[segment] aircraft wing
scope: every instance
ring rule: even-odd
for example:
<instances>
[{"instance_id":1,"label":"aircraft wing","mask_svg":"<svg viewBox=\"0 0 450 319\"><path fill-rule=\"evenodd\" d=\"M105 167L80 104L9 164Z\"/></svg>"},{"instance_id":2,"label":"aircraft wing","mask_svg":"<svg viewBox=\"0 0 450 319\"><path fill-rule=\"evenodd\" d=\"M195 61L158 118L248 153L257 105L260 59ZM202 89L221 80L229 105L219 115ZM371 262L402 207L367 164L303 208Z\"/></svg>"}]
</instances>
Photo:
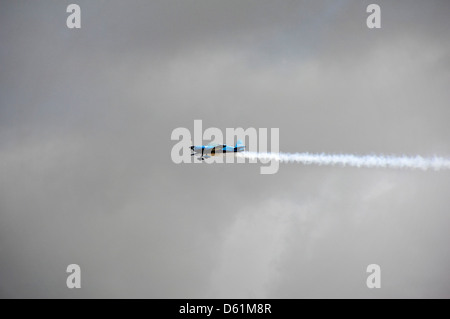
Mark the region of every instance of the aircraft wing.
<instances>
[{"instance_id":1,"label":"aircraft wing","mask_svg":"<svg viewBox=\"0 0 450 319\"><path fill-rule=\"evenodd\" d=\"M211 153L212 156L216 155L214 154L217 153L223 153L224 147L225 146L221 144L217 144L216 146L212 148Z\"/></svg>"}]
</instances>

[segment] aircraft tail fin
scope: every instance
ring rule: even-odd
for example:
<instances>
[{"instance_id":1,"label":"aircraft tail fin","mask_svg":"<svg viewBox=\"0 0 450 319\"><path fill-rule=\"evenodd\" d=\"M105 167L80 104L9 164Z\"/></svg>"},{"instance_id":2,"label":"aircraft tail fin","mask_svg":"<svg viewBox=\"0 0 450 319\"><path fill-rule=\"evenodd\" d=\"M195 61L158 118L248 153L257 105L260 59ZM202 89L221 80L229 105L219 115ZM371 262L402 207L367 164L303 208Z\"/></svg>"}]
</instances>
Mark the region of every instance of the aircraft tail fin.
<instances>
[{"instance_id":1,"label":"aircraft tail fin","mask_svg":"<svg viewBox=\"0 0 450 319\"><path fill-rule=\"evenodd\" d=\"M244 145L242 141L242 140L239 139L236 144L235 146L236 148L241 147L245 146Z\"/></svg>"}]
</instances>

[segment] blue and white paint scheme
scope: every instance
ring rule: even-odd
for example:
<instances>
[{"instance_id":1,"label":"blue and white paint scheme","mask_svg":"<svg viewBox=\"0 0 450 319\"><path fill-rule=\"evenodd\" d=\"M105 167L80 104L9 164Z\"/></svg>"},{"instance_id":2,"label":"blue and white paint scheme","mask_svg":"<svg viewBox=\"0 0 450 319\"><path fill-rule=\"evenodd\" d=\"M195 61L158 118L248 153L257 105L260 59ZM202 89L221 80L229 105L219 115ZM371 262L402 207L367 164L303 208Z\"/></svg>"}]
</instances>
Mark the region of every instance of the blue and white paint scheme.
<instances>
[{"instance_id":1,"label":"blue and white paint scheme","mask_svg":"<svg viewBox=\"0 0 450 319\"><path fill-rule=\"evenodd\" d=\"M212 156L216 156L217 154L221 154L241 152L245 151L245 146L240 139L238 140L235 146L228 146L225 144L217 144L217 143L205 145L198 146L194 146L194 145L190 147L191 151L191 156L198 154L201 160L203 160Z\"/></svg>"}]
</instances>

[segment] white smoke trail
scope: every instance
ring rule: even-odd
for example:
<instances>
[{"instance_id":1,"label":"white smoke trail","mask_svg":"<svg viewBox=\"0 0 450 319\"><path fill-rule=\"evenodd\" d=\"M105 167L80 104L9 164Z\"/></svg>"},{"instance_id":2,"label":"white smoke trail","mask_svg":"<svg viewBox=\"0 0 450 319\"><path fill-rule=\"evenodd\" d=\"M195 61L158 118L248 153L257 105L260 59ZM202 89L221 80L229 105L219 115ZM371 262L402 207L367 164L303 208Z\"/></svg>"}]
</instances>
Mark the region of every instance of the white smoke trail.
<instances>
[{"instance_id":1,"label":"white smoke trail","mask_svg":"<svg viewBox=\"0 0 450 319\"><path fill-rule=\"evenodd\" d=\"M306 165L319 165L342 166L374 168L418 169L425 170L432 169L436 170L445 169L450 169L450 158L436 157L425 158L420 156L408 157L410 156L395 156L373 155L362 155L362 156L350 154L328 154L322 153L318 154L304 153L269 153L243 152L238 154L238 156L250 159L273 160L288 163L300 163Z\"/></svg>"}]
</instances>

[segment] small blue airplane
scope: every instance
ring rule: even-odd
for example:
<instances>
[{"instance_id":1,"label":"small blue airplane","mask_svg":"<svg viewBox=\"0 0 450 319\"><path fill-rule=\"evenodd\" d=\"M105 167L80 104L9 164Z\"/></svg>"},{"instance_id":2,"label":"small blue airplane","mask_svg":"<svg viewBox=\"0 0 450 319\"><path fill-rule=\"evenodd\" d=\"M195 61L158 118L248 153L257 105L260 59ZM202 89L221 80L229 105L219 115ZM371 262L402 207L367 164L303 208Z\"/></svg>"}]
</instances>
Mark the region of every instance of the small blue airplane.
<instances>
[{"instance_id":1,"label":"small blue airplane","mask_svg":"<svg viewBox=\"0 0 450 319\"><path fill-rule=\"evenodd\" d=\"M190 147L191 151L191 157L197 154L201 154L200 158L203 160L217 154L221 154L241 152L245 151L245 145L239 139L234 147L223 144L211 143L207 145L195 146L194 145Z\"/></svg>"}]
</instances>

